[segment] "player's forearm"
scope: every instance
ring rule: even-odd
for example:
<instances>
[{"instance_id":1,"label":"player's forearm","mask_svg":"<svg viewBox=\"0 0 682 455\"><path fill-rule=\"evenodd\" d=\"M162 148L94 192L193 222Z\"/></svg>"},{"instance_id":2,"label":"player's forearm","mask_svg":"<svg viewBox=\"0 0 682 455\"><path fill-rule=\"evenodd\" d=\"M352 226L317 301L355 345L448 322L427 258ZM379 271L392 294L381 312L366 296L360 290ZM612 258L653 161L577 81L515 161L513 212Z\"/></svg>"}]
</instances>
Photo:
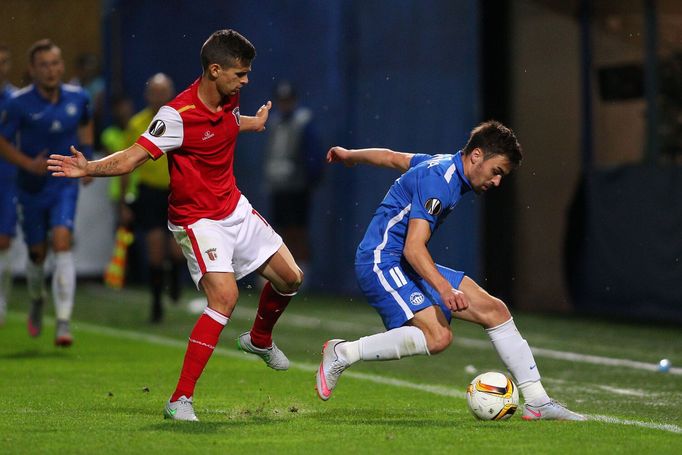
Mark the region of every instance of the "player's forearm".
<instances>
[{"instance_id":1,"label":"player's forearm","mask_svg":"<svg viewBox=\"0 0 682 455\"><path fill-rule=\"evenodd\" d=\"M134 162L126 152L128 151L126 150L114 153L98 160L88 161L86 168L87 175L96 177L105 176L117 176L127 174L133 171L137 167Z\"/></svg>"},{"instance_id":2,"label":"player's forearm","mask_svg":"<svg viewBox=\"0 0 682 455\"><path fill-rule=\"evenodd\" d=\"M4 138L0 136L0 158L4 159L10 163L20 167L26 170L30 169L32 163L32 159L25 154L21 152L17 149L9 142Z\"/></svg>"},{"instance_id":3,"label":"player's forearm","mask_svg":"<svg viewBox=\"0 0 682 455\"><path fill-rule=\"evenodd\" d=\"M426 246L417 244L413 245L406 243L403 253L404 257L417 274L426 280L434 289L440 293L444 292L452 288L451 284L444 278L438 270Z\"/></svg>"},{"instance_id":4,"label":"player's forearm","mask_svg":"<svg viewBox=\"0 0 682 455\"><path fill-rule=\"evenodd\" d=\"M414 155L410 153L397 152L386 148L368 148L366 149L356 149L350 150L351 153L347 161L351 164L365 164L394 169L399 170L403 172L409 169L409 164L411 159Z\"/></svg>"}]
</instances>

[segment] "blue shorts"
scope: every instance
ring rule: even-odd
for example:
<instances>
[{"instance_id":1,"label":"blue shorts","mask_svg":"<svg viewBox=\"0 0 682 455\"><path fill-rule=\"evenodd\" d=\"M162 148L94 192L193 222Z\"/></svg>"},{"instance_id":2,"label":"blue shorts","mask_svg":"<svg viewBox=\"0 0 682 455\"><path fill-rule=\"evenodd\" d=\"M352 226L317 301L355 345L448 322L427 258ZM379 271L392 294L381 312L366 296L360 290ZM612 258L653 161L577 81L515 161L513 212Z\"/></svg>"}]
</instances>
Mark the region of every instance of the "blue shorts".
<instances>
[{"instance_id":1,"label":"blue shorts","mask_svg":"<svg viewBox=\"0 0 682 455\"><path fill-rule=\"evenodd\" d=\"M16 233L17 215L17 199L16 178L6 180L2 179L0 181L0 235L14 237Z\"/></svg>"},{"instance_id":2,"label":"blue shorts","mask_svg":"<svg viewBox=\"0 0 682 455\"><path fill-rule=\"evenodd\" d=\"M24 235L25 242L29 247L46 241L48 233L51 229L57 226L64 226L73 232L76 212L76 207L79 189L77 180L73 184L69 183L58 187L49 187L38 193L34 193L18 190L18 199L20 210L22 230Z\"/></svg>"},{"instance_id":3,"label":"blue shorts","mask_svg":"<svg viewBox=\"0 0 682 455\"><path fill-rule=\"evenodd\" d=\"M356 276L361 289L370 304L377 310L383 321L384 325L388 330L402 326L408 321L412 319L416 312L437 304L441 309L449 323L451 319L451 311L445 306L437 292L404 261L396 262L376 264L355 264ZM436 264L439 271L451 284L453 288L458 289L465 272L458 271Z\"/></svg>"}]
</instances>

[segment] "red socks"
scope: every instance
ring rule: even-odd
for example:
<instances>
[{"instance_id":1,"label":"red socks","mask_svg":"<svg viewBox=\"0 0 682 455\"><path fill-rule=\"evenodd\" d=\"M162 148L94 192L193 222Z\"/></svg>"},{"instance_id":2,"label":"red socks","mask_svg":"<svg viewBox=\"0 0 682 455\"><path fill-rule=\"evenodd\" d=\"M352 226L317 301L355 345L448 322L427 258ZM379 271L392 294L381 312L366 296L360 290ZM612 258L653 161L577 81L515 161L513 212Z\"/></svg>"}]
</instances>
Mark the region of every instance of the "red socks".
<instances>
[{"instance_id":1,"label":"red socks","mask_svg":"<svg viewBox=\"0 0 682 455\"><path fill-rule=\"evenodd\" d=\"M190 335L188 345L184 359L179 381L175 391L171 397L170 401L177 401L180 396L192 397L196 383L201 375L217 344L221 333L228 320L226 316L207 307L204 312L198 320Z\"/></svg>"},{"instance_id":2,"label":"red socks","mask_svg":"<svg viewBox=\"0 0 682 455\"><path fill-rule=\"evenodd\" d=\"M277 292L268 280L263 289L260 298L256 317L252 328L250 332L251 339L254 345L261 348L269 348L272 344L272 331L275 324L295 293L288 295L283 295Z\"/></svg>"}]
</instances>

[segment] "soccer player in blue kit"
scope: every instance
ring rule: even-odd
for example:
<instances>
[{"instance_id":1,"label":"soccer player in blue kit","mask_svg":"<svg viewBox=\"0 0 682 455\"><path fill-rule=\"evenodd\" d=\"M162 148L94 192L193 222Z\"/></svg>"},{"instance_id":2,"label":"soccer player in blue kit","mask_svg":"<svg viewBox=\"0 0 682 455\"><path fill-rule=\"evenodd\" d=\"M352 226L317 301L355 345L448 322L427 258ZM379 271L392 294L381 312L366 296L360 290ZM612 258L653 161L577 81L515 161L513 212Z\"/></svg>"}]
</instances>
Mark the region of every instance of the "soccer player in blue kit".
<instances>
[{"instance_id":1,"label":"soccer player in blue kit","mask_svg":"<svg viewBox=\"0 0 682 455\"><path fill-rule=\"evenodd\" d=\"M489 121L474 128L465 147L457 154L431 155L405 153L379 148L352 150L332 146L327 155L327 162L341 162L347 166L366 164L396 169L405 172L391 187L373 217L356 253L355 266L358 283L369 302L380 314L387 331L351 341L333 339L326 342L322 351L322 360L316 375L316 389L321 400L328 400L342 372L358 361L392 360L415 355L428 355L440 353L449 346L453 336L449 325L452 317L481 325L487 332L497 353L516 381L525 400L523 416L524 420L586 420L584 416L570 411L547 395L529 345L521 336L506 305L499 299L490 295L462 272L435 264L427 248L428 242L433 233L455 207L465 193L471 190L478 194L500 185L502 179L520 164L522 157L521 148L513 132L499 122Z\"/></svg>"},{"instance_id":2,"label":"soccer player in blue kit","mask_svg":"<svg viewBox=\"0 0 682 455\"><path fill-rule=\"evenodd\" d=\"M0 158L0 326L4 325L12 277L11 260L9 251L12 239L15 235L17 218L16 211L16 167ZM16 89L8 80L11 63L11 54L9 48L4 45L0 44L0 113L2 113L4 104Z\"/></svg>"},{"instance_id":3,"label":"soccer player in blue kit","mask_svg":"<svg viewBox=\"0 0 682 455\"><path fill-rule=\"evenodd\" d=\"M47 174L47 155L68 153L69 147L75 144L88 156L92 155L93 132L89 97L82 88L62 83L64 64L60 49L52 41L45 39L35 43L29 50L29 70L34 83L17 91L5 104L0 115L0 156L19 167L17 182L21 224L29 255L26 273L31 306L28 321L28 333L35 338L41 333L43 304L45 299L44 280L44 265L47 254L49 238L54 256L54 270L52 280L52 292L57 322L55 341L56 346L70 346L73 341L69 326L74 300L76 281L75 265L72 250L72 237L79 186L78 180L60 179Z\"/></svg>"}]
</instances>

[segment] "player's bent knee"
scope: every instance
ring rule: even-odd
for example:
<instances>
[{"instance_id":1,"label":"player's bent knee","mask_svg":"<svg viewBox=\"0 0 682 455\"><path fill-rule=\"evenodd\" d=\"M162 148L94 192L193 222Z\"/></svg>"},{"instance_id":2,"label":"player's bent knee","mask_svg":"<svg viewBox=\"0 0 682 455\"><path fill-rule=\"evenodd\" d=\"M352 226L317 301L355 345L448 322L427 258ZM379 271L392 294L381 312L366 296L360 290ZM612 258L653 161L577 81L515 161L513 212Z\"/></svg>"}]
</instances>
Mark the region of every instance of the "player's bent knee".
<instances>
[{"instance_id":1,"label":"player's bent knee","mask_svg":"<svg viewBox=\"0 0 682 455\"><path fill-rule=\"evenodd\" d=\"M497 298L493 298L494 302L494 312L496 313L497 317L502 319L507 320L512 316L506 304L502 300Z\"/></svg>"},{"instance_id":2,"label":"player's bent knee","mask_svg":"<svg viewBox=\"0 0 682 455\"><path fill-rule=\"evenodd\" d=\"M430 334L427 338L427 346L430 354L436 354L441 352L447 349L451 343L453 338L451 330L439 330L438 332Z\"/></svg>"},{"instance_id":3,"label":"player's bent knee","mask_svg":"<svg viewBox=\"0 0 682 455\"><path fill-rule=\"evenodd\" d=\"M283 279L283 284L284 289L277 289L281 293L288 294L297 292L301 285L303 281L304 275L302 271L301 271L297 266L295 270L291 270Z\"/></svg>"},{"instance_id":4,"label":"player's bent knee","mask_svg":"<svg viewBox=\"0 0 682 455\"><path fill-rule=\"evenodd\" d=\"M485 313L482 318L481 325L485 328L490 328L501 324L507 321L511 318L511 314L503 301L492 296L487 304Z\"/></svg>"}]
</instances>

